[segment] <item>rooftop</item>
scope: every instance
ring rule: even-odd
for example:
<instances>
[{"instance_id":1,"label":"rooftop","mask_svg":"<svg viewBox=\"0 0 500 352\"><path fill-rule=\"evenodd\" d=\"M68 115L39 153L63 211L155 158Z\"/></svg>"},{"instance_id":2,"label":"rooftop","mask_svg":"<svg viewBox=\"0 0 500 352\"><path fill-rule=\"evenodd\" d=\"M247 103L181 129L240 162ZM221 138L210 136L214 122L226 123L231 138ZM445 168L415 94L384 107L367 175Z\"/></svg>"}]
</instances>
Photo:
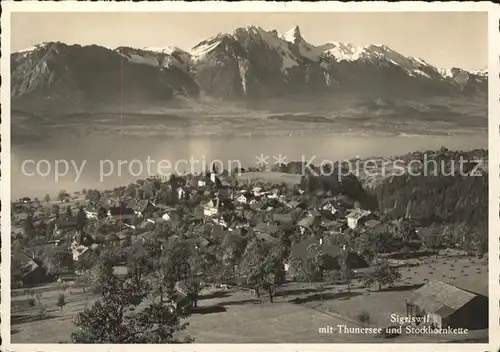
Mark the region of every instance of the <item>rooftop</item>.
<instances>
[{"instance_id":1,"label":"rooftop","mask_svg":"<svg viewBox=\"0 0 500 352\"><path fill-rule=\"evenodd\" d=\"M427 313L437 313L439 310L442 314L446 311L448 316L451 310L455 311L459 309L476 297L476 294L452 285L441 281L431 281L420 288L414 291L410 297L408 297L407 302L417 305Z\"/></svg>"},{"instance_id":2,"label":"rooftop","mask_svg":"<svg viewBox=\"0 0 500 352\"><path fill-rule=\"evenodd\" d=\"M371 211L367 210L359 209L354 209L347 215L347 219L348 218L356 219L357 220L362 218L371 214Z\"/></svg>"}]
</instances>

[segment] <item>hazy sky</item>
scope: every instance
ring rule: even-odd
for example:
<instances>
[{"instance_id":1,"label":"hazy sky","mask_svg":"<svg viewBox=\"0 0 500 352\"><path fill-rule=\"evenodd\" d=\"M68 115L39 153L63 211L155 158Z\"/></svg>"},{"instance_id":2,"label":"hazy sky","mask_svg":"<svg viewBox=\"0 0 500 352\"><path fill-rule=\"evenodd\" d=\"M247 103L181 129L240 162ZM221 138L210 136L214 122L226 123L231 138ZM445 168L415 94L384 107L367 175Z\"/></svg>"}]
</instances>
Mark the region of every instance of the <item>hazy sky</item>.
<instances>
[{"instance_id":1,"label":"hazy sky","mask_svg":"<svg viewBox=\"0 0 500 352\"><path fill-rule=\"evenodd\" d=\"M312 44L318 45L333 41L346 42L358 45L375 44L385 44L404 55L417 56L438 67L458 67L466 69L487 69L488 56L487 13L455 12L411 13L407 12L377 13L199 13L75 13L12 13L11 50L15 51L26 48L45 41L60 41L70 44L96 44L112 48L120 46L129 46L136 47L173 45L188 50L199 42L220 32L231 32L238 27L249 25L256 25L268 30L276 29L280 32L287 31L295 25L299 25L304 38Z\"/></svg>"}]
</instances>

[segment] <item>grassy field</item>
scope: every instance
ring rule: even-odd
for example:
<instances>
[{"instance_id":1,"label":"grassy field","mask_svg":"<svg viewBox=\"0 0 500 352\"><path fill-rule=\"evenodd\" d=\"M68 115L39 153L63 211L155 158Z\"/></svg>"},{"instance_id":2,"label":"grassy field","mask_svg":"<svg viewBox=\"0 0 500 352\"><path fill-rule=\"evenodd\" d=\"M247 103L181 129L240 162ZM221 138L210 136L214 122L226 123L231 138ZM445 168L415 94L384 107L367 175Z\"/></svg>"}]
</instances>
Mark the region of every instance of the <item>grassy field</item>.
<instances>
[{"instance_id":1,"label":"grassy field","mask_svg":"<svg viewBox=\"0 0 500 352\"><path fill-rule=\"evenodd\" d=\"M440 280L467 289L485 290L488 283L488 265L486 259L470 259L451 252L449 255L443 255L438 258L432 257L420 259L418 266L403 267L399 269L402 276L402 282L392 288L383 289L379 292L375 286L369 289L361 288L361 282L354 282L355 287L350 298L345 300L329 299L317 303L317 308L324 309L341 315L347 318L355 319L362 310L370 314L371 325L378 326L385 326L389 325L390 314L395 313L405 315L405 308L404 299L409 296L414 289L430 280ZM338 287L336 292L346 291L344 287ZM418 260L408 261L409 264L414 264Z\"/></svg>"},{"instance_id":2,"label":"grassy field","mask_svg":"<svg viewBox=\"0 0 500 352\"><path fill-rule=\"evenodd\" d=\"M292 186L300 183L301 174L292 174L276 172L245 172L238 176L239 179L249 182L261 181L276 184L283 182L290 186Z\"/></svg>"},{"instance_id":3,"label":"grassy field","mask_svg":"<svg viewBox=\"0 0 500 352\"><path fill-rule=\"evenodd\" d=\"M439 258L431 257L419 259L419 266L401 267L402 282L395 286L378 292L375 287L365 289L359 281L354 281L349 295L345 286L322 283L288 283L280 287L274 303L270 303L265 295L259 303L249 292L205 290L202 294L197 311L190 317L188 331L197 343L352 343L367 342L371 343L448 342L469 339L485 339L487 331L475 331L466 336L411 336L403 335L389 340L369 335L339 334L335 326L341 324L351 327L360 327L355 317L363 310L370 315L370 326L383 327L389 325L389 316L394 313L405 314L404 299L411 294L413 289L427 280L441 280L461 286L481 288L488 284L487 260L468 259L455 253L442 254ZM46 315L41 319L39 307L27 308L27 298L22 289L12 290L12 343L68 343L75 327L72 323L75 315L91 305L95 297L90 293L83 293L82 289L73 289L71 293L65 292L67 305L61 311L57 306L58 286L54 284L35 288L42 291L41 304L46 306ZM319 329L332 325L334 332L329 334L319 333Z\"/></svg>"}]
</instances>

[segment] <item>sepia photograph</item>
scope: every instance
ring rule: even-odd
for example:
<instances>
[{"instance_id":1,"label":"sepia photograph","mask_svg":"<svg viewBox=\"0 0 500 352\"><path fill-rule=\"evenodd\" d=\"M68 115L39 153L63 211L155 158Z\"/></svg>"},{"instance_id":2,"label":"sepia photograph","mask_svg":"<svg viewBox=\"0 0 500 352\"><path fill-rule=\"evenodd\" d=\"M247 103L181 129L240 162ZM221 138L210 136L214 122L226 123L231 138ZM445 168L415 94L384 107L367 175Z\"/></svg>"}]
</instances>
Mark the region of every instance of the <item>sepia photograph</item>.
<instances>
[{"instance_id":1,"label":"sepia photograph","mask_svg":"<svg viewBox=\"0 0 500 352\"><path fill-rule=\"evenodd\" d=\"M10 12L10 83L10 164L10 200L10 223L2 222L4 244L10 243L9 279L10 340L12 344L244 344L489 343L489 145L489 51L490 45L488 11L409 11L315 12L296 11L244 12L228 3L234 12L132 11L105 12L17 11Z\"/></svg>"}]
</instances>

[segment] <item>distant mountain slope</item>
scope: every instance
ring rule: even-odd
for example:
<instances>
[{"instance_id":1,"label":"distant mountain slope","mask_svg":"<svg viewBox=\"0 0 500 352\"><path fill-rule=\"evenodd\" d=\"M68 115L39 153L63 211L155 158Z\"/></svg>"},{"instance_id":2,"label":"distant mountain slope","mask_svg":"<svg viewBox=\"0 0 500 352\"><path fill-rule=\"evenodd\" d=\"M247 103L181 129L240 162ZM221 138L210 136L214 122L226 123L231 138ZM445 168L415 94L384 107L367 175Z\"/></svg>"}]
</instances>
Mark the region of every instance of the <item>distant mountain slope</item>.
<instances>
[{"instance_id":1,"label":"distant mountain slope","mask_svg":"<svg viewBox=\"0 0 500 352\"><path fill-rule=\"evenodd\" d=\"M216 95L239 97L244 96L254 98L284 95L298 93L302 94L324 92L374 92L409 95L419 95L438 94L447 95L472 94L478 92L485 92L487 88L487 79L483 73L471 73L455 68L450 70L449 74L443 72L419 58L406 57L384 45L371 45L360 47L343 43L329 43L319 46L310 45L302 36L298 26L280 36L276 31L267 31L259 27L249 26L235 30L232 34L219 34L200 43L193 48L193 65L196 77L203 90ZM225 86L222 92L220 86Z\"/></svg>"},{"instance_id":2,"label":"distant mountain slope","mask_svg":"<svg viewBox=\"0 0 500 352\"><path fill-rule=\"evenodd\" d=\"M167 66L160 68L139 64L124 58L119 52L96 46L67 45L62 43L45 43L28 50L11 54L11 87L12 105L14 109L57 112L69 112L86 111L103 106L121 104L122 99L126 104L168 100L177 94L197 96L200 90L190 74L175 66Z\"/></svg>"},{"instance_id":3,"label":"distant mountain slope","mask_svg":"<svg viewBox=\"0 0 500 352\"><path fill-rule=\"evenodd\" d=\"M94 45L90 46L68 45L61 43L46 43L11 55L13 107L28 111L84 111L110 105L119 106L122 93L126 104L144 104L167 101L177 95L196 97L202 91L211 96L227 99L241 99L260 100L279 97L293 98L297 94L304 98L343 93L350 93L360 96L377 94L394 96L415 97L434 95L453 96L470 95L487 92L487 71L468 72L459 68L439 69L419 58L407 57L384 45L370 45L359 47L350 44L333 42L317 46L311 44L304 39L298 26L280 35L275 31L267 31L260 27L248 26L229 33L220 33L201 42L188 52L176 47L142 48L120 47L114 50Z\"/></svg>"}]
</instances>

